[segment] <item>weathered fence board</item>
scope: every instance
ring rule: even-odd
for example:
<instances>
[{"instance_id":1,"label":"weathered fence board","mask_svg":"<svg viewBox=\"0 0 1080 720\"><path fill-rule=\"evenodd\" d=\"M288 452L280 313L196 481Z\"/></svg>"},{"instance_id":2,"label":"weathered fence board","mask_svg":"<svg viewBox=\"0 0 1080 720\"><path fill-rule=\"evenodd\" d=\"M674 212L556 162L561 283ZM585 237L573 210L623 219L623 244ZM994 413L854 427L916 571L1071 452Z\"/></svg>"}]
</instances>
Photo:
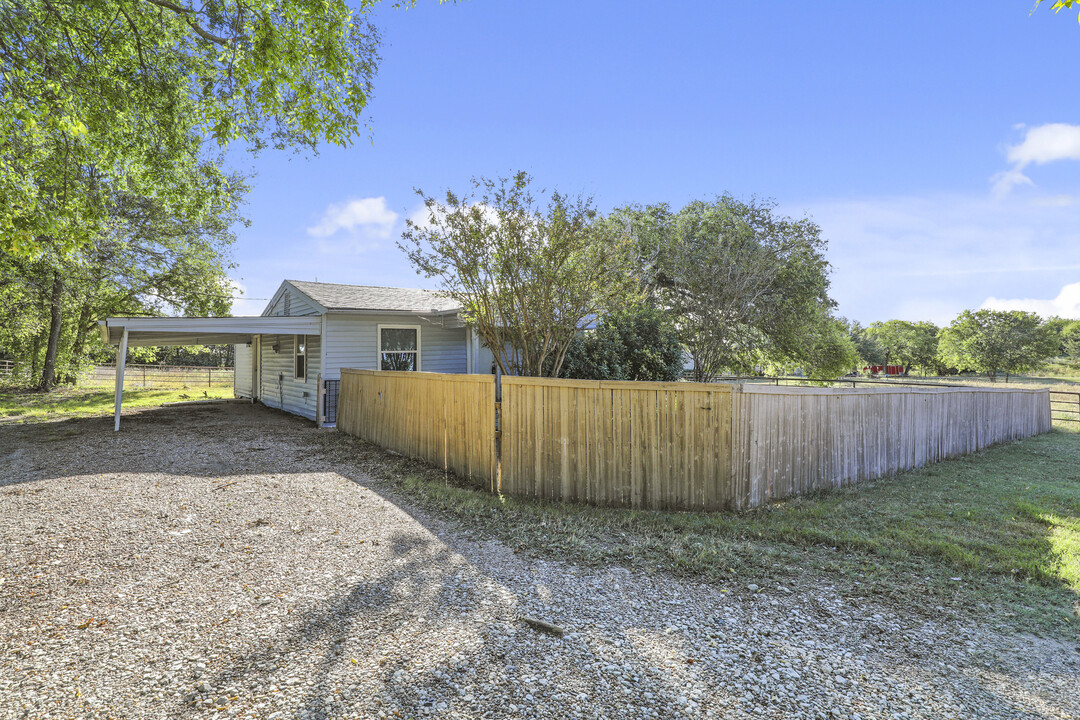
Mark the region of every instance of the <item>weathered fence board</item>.
<instances>
[{"instance_id":1,"label":"weathered fence board","mask_svg":"<svg viewBox=\"0 0 1080 720\"><path fill-rule=\"evenodd\" d=\"M1049 392L1043 389L944 388L809 388L746 386L737 394L740 432L733 447L736 456L735 467L746 476L737 479L734 508L756 507L777 499L894 474L930 463L975 452L993 444L1050 431Z\"/></svg>"},{"instance_id":2,"label":"weathered fence board","mask_svg":"<svg viewBox=\"0 0 1080 720\"><path fill-rule=\"evenodd\" d=\"M343 370L337 427L405 455L424 459L506 493L602 505L662 509L746 509L787 497L890 475L933 462L974 452L993 444L1051 430L1049 393L1046 389L921 387L907 386L845 388L560 380L504 376L501 406L501 474L496 467L494 418L495 390L491 376Z\"/></svg>"},{"instance_id":3,"label":"weathered fence board","mask_svg":"<svg viewBox=\"0 0 1080 720\"><path fill-rule=\"evenodd\" d=\"M493 376L359 370L342 370L337 421L338 429L407 456L418 458L476 481L493 490L496 476L494 411L495 405L495 389Z\"/></svg>"},{"instance_id":4,"label":"weathered fence board","mask_svg":"<svg viewBox=\"0 0 1080 720\"><path fill-rule=\"evenodd\" d=\"M731 497L731 386L682 383L642 383L503 377L503 422L501 430L502 492L605 505L658 508L709 509L727 505Z\"/></svg>"}]
</instances>

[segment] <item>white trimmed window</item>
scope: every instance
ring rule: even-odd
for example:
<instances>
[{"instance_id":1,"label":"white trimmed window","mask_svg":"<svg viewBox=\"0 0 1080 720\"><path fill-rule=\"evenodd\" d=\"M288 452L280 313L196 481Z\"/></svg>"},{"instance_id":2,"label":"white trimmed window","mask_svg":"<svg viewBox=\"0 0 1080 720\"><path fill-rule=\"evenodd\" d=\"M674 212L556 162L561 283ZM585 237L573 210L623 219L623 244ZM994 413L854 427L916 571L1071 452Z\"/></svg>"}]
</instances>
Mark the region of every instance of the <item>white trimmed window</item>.
<instances>
[{"instance_id":1,"label":"white trimmed window","mask_svg":"<svg viewBox=\"0 0 1080 720\"><path fill-rule=\"evenodd\" d=\"M307 361L307 348L306 335L296 335L294 338L294 378L297 380L305 380L306 376Z\"/></svg>"},{"instance_id":2,"label":"white trimmed window","mask_svg":"<svg viewBox=\"0 0 1080 720\"><path fill-rule=\"evenodd\" d=\"M420 371L420 325L378 325L378 335L379 351L377 368L381 370L412 371Z\"/></svg>"}]
</instances>

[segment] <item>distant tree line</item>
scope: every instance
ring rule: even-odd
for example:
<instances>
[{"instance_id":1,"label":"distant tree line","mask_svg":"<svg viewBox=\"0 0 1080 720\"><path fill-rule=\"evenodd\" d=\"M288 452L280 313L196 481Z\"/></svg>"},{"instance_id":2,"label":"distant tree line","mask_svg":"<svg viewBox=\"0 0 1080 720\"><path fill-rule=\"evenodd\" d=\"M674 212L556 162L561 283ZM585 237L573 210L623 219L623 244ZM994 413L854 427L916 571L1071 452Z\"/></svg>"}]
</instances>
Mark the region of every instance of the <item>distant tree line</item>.
<instances>
[{"instance_id":1,"label":"distant tree line","mask_svg":"<svg viewBox=\"0 0 1080 720\"><path fill-rule=\"evenodd\" d=\"M875 322L865 328L855 322L846 323L864 366L903 365L908 372L916 370L925 375L953 375L963 372L982 373L992 380L1001 375L1009 376L1039 369L1051 358L1064 357L1080 362L1080 321L1052 317L1045 320L1034 313L1019 311L982 310L964 311L946 327L940 328L930 322L913 322L898 320Z\"/></svg>"}]
</instances>

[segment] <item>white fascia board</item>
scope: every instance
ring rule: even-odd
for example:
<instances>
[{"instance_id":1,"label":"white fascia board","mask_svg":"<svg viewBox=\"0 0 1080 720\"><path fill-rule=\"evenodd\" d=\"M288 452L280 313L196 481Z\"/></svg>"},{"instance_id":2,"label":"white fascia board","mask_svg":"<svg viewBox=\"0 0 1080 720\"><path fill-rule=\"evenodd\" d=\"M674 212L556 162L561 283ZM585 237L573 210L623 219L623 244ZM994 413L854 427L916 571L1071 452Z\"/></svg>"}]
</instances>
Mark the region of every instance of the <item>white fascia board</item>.
<instances>
[{"instance_id":1,"label":"white fascia board","mask_svg":"<svg viewBox=\"0 0 1080 720\"><path fill-rule=\"evenodd\" d=\"M297 334L322 335L320 316L281 317L277 316L242 316L236 317L159 317L111 318L98 322L106 344L117 345L125 329L129 332L129 343L133 345L176 344L204 344L208 342L247 342L253 334Z\"/></svg>"},{"instance_id":2,"label":"white fascia board","mask_svg":"<svg viewBox=\"0 0 1080 720\"><path fill-rule=\"evenodd\" d=\"M459 314L460 310L456 309L441 311L425 311L376 309L352 309L342 308L336 309L332 308L325 311L329 314L381 315L419 317L436 317Z\"/></svg>"}]
</instances>

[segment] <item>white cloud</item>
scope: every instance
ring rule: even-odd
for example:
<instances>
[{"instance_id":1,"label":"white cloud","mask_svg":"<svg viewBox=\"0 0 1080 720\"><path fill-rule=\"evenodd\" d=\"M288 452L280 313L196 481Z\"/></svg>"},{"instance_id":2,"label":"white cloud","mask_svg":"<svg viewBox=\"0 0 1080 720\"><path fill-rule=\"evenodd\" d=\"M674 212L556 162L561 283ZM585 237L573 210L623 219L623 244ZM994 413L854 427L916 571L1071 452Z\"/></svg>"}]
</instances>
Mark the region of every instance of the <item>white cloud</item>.
<instances>
[{"instance_id":1,"label":"white cloud","mask_svg":"<svg viewBox=\"0 0 1080 720\"><path fill-rule=\"evenodd\" d=\"M343 203L332 204L328 206L319 222L306 230L309 236L323 238L332 236L343 230L352 233L361 233L365 235L384 239L390 236L392 230L398 219L398 214L388 208L384 196L374 198L356 198Z\"/></svg>"},{"instance_id":2,"label":"white cloud","mask_svg":"<svg viewBox=\"0 0 1080 720\"><path fill-rule=\"evenodd\" d=\"M1024 139L1020 144L1010 147L1006 158L1021 169L1032 163L1039 165L1060 160L1080 160L1080 125L1072 125L1061 123L1054 123L1028 128Z\"/></svg>"},{"instance_id":3,"label":"white cloud","mask_svg":"<svg viewBox=\"0 0 1080 720\"><path fill-rule=\"evenodd\" d=\"M1033 181L1023 172L1031 164L1039 165L1062 160L1080 160L1080 125L1073 125L1062 123L1051 123L1026 129L1024 138L1019 144L1008 147L1006 154L1007 160L1013 164L1012 168L997 173L989 179L996 197L1004 197L1017 185L1034 185Z\"/></svg>"},{"instance_id":4,"label":"white cloud","mask_svg":"<svg viewBox=\"0 0 1080 720\"><path fill-rule=\"evenodd\" d=\"M997 173L990 178L992 185L992 191L996 197L1002 197L1009 194L1013 188L1019 185L1034 185L1033 181L1017 168L1011 170L1003 171Z\"/></svg>"},{"instance_id":5,"label":"white cloud","mask_svg":"<svg viewBox=\"0 0 1080 720\"><path fill-rule=\"evenodd\" d=\"M1055 315L1070 319L1080 319L1080 282L1066 284L1054 299L1008 299L989 297L983 302L981 308L996 310L1017 310L1033 312L1045 318Z\"/></svg>"},{"instance_id":6,"label":"white cloud","mask_svg":"<svg viewBox=\"0 0 1080 720\"><path fill-rule=\"evenodd\" d=\"M839 302L839 313L865 323L893 318L949 323L961 310L978 308L988 297L1005 298L1045 297L1047 288L1059 288L1080 279L1080 229L1076 207L1063 203L1034 204L1027 198L951 195L927 197L893 197L805 202L780 208L784 213L798 217L808 210L829 242L827 257L833 267L831 295Z\"/></svg>"}]
</instances>

